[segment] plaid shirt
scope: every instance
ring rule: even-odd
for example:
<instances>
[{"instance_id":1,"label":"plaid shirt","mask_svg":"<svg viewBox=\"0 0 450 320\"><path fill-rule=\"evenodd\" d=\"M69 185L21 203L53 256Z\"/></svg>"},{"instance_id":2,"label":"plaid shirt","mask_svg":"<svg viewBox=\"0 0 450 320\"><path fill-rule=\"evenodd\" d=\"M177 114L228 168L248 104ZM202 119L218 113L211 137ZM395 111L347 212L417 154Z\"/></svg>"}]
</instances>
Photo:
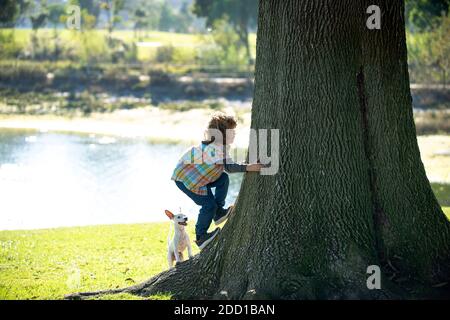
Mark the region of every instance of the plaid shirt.
<instances>
[{"instance_id":1,"label":"plaid shirt","mask_svg":"<svg viewBox=\"0 0 450 320\"><path fill-rule=\"evenodd\" d=\"M224 171L224 166L225 154L222 146L212 143L208 145L202 144L194 146L185 151L181 158L178 162L173 172L171 179L177 181L182 181L188 190L200 195L207 195L207 189L206 185L217 180Z\"/></svg>"}]
</instances>

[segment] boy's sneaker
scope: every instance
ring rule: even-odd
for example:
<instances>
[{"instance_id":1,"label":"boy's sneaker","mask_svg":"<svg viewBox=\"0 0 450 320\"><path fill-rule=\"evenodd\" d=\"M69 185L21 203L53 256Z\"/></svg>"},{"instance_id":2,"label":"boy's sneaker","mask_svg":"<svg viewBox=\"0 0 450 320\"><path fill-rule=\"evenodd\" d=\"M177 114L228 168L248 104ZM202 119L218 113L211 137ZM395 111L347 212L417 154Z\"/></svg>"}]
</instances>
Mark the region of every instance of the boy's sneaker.
<instances>
[{"instance_id":1,"label":"boy's sneaker","mask_svg":"<svg viewBox=\"0 0 450 320\"><path fill-rule=\"evenodd\" d=\"M216 228L213 232L208 233L197 238L197 239L195 242L199 248L201 250L215 238L218 234L220 230L220 228Z\"/></svg>"},{"instance_id":2,"label":"boy's sneaker","mask_svg":"<svg viewBox=\"0 0 450 320\"><path fill-rule=\"evenodd\" d=\"M214 220L215 225L218 225L225 221L229 216L233 209L233 206L231 206L226 209L220 208L218 208L213 220Z\"/></svg>"}]
</instances>

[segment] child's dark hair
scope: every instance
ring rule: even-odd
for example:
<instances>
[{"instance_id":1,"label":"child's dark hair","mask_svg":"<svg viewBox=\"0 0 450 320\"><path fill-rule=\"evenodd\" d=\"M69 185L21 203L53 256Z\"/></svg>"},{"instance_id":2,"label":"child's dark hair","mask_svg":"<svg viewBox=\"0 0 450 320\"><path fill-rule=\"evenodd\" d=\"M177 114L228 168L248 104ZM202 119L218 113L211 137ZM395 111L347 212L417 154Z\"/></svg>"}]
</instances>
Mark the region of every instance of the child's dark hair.
<instances>
[{"instance_id":1,"label":"child's dark hair","mask_svg":"<svg viewBox=\"0 0 450 320\"><path fill-rule=\"evenodd\" d=\"M222 143L224 146L226 143L226 129L235 129L237 125L235 118L226 114L222 112L215 112L212 116L209 122L207 130L205 132L205 136L206 140L202 141L203 144L209 144L215 141L215 137L213 134L213 130L209 130L212 129L218 130L221 132L223 140Z\"/></svg>"}]
</instances>

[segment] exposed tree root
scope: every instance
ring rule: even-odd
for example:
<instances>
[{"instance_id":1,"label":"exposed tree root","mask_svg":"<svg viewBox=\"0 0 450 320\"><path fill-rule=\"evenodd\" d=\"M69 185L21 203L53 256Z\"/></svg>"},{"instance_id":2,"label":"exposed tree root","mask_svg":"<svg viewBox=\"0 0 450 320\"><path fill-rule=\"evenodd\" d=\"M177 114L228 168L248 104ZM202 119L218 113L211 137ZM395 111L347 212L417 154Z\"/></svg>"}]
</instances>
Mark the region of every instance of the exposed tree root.
<instances>
[{"instance_id":1,"label":"exposed tree root","mask_svg":"<svg viewBox=\"0 0 450 320\"><path fill-rule=\"evenodd\" d=\"M207 254L197 255L193 258L177 264L176 266L157 275L142 283L128 287L117 289L105 290L89 292L81 292L67 295L63 298L70 300L78 300L103 295L125 293L146 297L159 294L168 294L175 299L205 299L212 298L212 294L215 282L214 275L210 273L203 274L205 271L204 264ZM199 266L202 265L203 269Z\"/></svg>"}]
</instances>

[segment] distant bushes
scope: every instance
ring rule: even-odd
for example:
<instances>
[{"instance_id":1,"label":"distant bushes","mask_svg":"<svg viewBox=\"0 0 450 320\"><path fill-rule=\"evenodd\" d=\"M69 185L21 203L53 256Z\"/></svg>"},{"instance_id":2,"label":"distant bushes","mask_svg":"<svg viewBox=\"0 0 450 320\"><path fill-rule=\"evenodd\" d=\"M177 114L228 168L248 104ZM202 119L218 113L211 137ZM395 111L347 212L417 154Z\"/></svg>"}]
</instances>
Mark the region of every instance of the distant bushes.
<instances>
[{"instance_id":1,"label":"distant bushes","mask_svg":"<svg viewBox=\"0 0 450 320\"><path fill-rule=\"evenodd\" d=\"M176 74L200 72L233 77L239 74L251 75L254 66L240 42L238 35L227 19L216 20L210 31L200 34L184 34L157 32L151 32L144 37L133 37L133 31L119 30L109 33L105 30L92 29L80 31L53 29L40 29L36 31L19 29L0 29L0 60L41 61L67 61L90 68L104 64L130 64L139 66L141 73L147 74L149 70L160 70L162 64L163 72ZM408 50L408 59L411 83L448 83L450 64L450 17L442 16L429 28L413 32L408 29L406 39ZM252 33L252 48L255 39Z\"/></svg>"},{"instance_id":2,"label":"distant bushes","mask_svg":"<svg viewBox=\"0 0 450 320\"><path fill-rule=\"evenodd\" d=\"M203 65L218 65L224 67L233 67L244 66L248 64L248 58L243 47L238 45L239 43L239 36L226 19L222 19L215 22L209 34L203 36L203 42L209 44L198 48L198 61Z\"/></svg>"},{"instance_id":3,"label":"distant bushes","mask_svg":"<svg viewBox=\"0 0 450 320\"><path fill-rule=\"evenodd\" d=\"M157 33L149 35L147 39L134 39L132 31L119 31L112 33L107 33L103 30L86 30L82 31L53 29L27 30L0 29L0 59L5 60L38 61L68 61L89 66L107 63L135 63L144 65L149 64L153 65L162 64L179 68L184 68L188 66L197 68L202 67L206 72L210 66L222 69L240 69L249 67L243 48L239 45L238 36L232 27L225 21L219 20L210 33L194 35L186 34Z\"/></svg>"},{"instance_id":4,"label":"distant bushes","mask_svg":"<svg viewBox=\"0 0 450 320\"><path fill-rule=\"evenodd\" d=\"M65 61L54 62L48 61L36 62L38 61L2 60L0 64L0 88L14 88L25 92L29 91L78 92L86 90L94 94L102 92L109 92L118 95L124 95L133 94L139 96L150 94L156 102L170 100L188 100L211 99L219 97L242 98L246 99L252 95L253 83L250 79L239 79L235 81L220 81L210 77L194 67L189 68L185 67L179 68L172 65L137 65L122 63L112 64L114 63L87 65ZM187 72L193 72L194 76L186 76Z\"/></svg>"},{"instance_id":5,"label":"distant bushes","mask_svg":"<svg viewBox=\"0 0 450 320\"><path fill-rule=\"evenodd\" d=\"M24 84L42 83L46 81L47 77L48 68L44 64L40 64L32 62L20 62L10 60L6 61L2 60L4 61L0 61L0 82L7 83L15 83L20 80Z\"/></svg>"},{"instance_id":6,"label":"distant bushes","mask_svg":"<svg viewBox=\"0 0 450 320\"><path fill-rule=\"evenodd\" d=\"M10 32L0 32L0 58L1 60L19 56L20 52L21 52L22 48L15 40L14 32L12 31L8 31Z\"/></svg>"},{"instance_id":7,"label":"distant bushes","mask_svg":"<svg viewBox=\"0 0 450 320\"><path fill-rule=\"evenodd\" d=\"M411 81L417 83L439 83L443 85L450 83L449 79L450 63L450 16L444 16L439 19L439 22L434 29L417 33L407 33L408 61Z\"/></svg>"},{"instance_id":8,"label":"distant bushes","mask_svg":"<svg viewBox=\"0 0 450 320\"><path fill-rule=\"evenodd\" d=\"M24 92L14 89L1 89L0 94L1 98L0 103L0 114L32 114L36 115L41 114L68 115L88 115L94 112L101 113L106 112L110 112L121 109L127 109L138 108L150 105L151 101L148 97L137 98L135 97L116 97L105 94L95 94L88 91L74 92Z\"/></svg>"},{"instance_id":9,"label":"distant bushes","mask_svg":"<svg viewBox=\"0 0 450 320\"><path fill-rule=\"evenodd\" d=\"M167 45L169 46L162 46L157 48L155 60L160 63L168 63L173 61L174 59L174 54L176 49L171 45Z\"/></svg>"},{"instance_id":10,"label":"distant bushes","mask_svg":"<svg viewBox=\"0 0 450 320\"><path fill-rule=\"evenodd\" d=\"M447 135L450 134L450 112L447 110L434 110L432 111L428 111L416 112L414 115L416 131L417 135L445 134Z\"/></svg>"},{"instance_id":11,"label":"distant bushes","mask_svg":"<svg viewBox=\"0 0 450 320\"><path fill-rule=\"evenodd\" d=\"M142 97L128 96L115 96L104 93L93 93L86 90L77 92L22 92L16 89L0 89L0 114L34 114L77 115L88 115L94 112L98 113L111 112L122 109L131 109L152 106L152 100L148 94ZM159 103L157 107L164 110L183 112L195 109L200 109L223 110L226 106L221 100L213 100L195 101L184 100Z\"/></svg>"},{"instance_id":12,"label":"distant bushes","mask_svg":"<svg viewBox=\"0 0 450 320\"><path fill-rule=\"evenodd\" d=\"M17 30L7 29L0 29L0 59L12 59L42 61L70 61L85 64L128 62L134 62L138 61L136 45L131 41L127 41L107 35L102 32L91 30L81 32L64 30L64 32L55 30L44 30L36 31L20 30L22 38L20 42L15 41Z\"/></svg>"},{"instance_id":13,"label":"distant bushes","mask_svg":"<svg viewBox=\"0 0 450 320\"><path fill-rule=\"evenodd\" d=\"M222 102L218 101L204 101L200 102L196 101L172 101L174 102L160 103L158 106L159 108L172 111L178 111L183 112L188 111L194 109L203 109L222 110L226 107Z\"/></svg>"}]
</instances>

